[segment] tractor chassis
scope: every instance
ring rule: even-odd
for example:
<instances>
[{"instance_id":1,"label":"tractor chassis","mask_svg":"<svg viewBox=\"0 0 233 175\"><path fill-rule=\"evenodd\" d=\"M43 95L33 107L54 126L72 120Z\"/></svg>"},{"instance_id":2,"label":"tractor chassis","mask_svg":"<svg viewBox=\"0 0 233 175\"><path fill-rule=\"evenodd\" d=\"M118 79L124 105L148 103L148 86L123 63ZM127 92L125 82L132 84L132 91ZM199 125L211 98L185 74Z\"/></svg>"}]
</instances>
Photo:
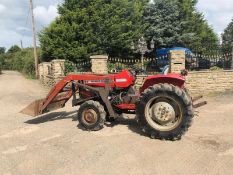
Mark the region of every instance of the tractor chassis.
<instances>
[{"instance_id":1,"label":"tractor chassis","mask_svg":"<svg viewBox=\"0 0 233 175\"><path fill-rule=\"evenodd\" d=\"M65 83L61 86L59 86L59 90L51 100L50 97L52 93L56 90L56 88L52 89L46 99L37 100L22 110L21 113L33 116L37 116L60 108L64 107L66 102L71 98L69 97L73 97L72 102L72 107L77 106L87 101L96 99L100 98L106 107L108 113L110 118L117 118L118 114L114 111L113 107L108 98L110 91L110 81L109 77L104 79L105 85L105 87L95 87L81 83L77 81L72 80ZM135 104L139 97L137 95L133 95L132 97L127 96L126 98L131 98L130 104L121 104L118 106L124 114L125 113L134 113L135 109ZM77 98L77 96L76 95L80 88L86 89L91 92L94 92L95 95L90 97L84 98ZM192 97L193 108L198 108L207 104L206 100L195 104L193 103L201 99L203 96ZM71 87L65 89L68 83L71 83ZM64 95L60 95L61 92L68 92ZM47 101L50 100L50 102Z\"/></svg>"},{"instance_id":2,"label":"tractor chassis","mask_svg":"<svg viewBox=\"0 0 233 175\"><path fill-rule=\"evenodd\" d=\"M105 79L105 88L100 88L94 87L80 83L76 82L77 83L72 82L72 89L73 95L72 106L77 106L83 103L83 102L97 98L99 96L103 102L105 104L109 114L111 118L117 118L117 116L113 109L111 104L108 98L110 90L110 81L109 79ZM83 99L77 99L76 92L79 87L90 90L91 91L96 93L96 96L90 97Z\"/></svg>"},{"instance_id":3,"label":"tractor chassis","mask_svg":"<svg viewBox=\"0 0 233 175\"><path fill-rule=\"evenodd\" d=\"M38 116L57 109L63 108L70 98L73 97L72 102L72 106L76 106L80 105L78 112L78 118L79 124L87 130L91 130L95 131L103 128L104 122L108 119L116 119L121 113L136 114L137 121L142 128L143 132L147 132L152 138L156 138L170 140L179 139L185 132L191 124L192 118L194 113L193 108L198 108L208 103L206 101L198 102L203 96L199 96L192 98L184 86L185 80L184 76L178 74L160 75L150 76L145 79L143 85L138 92L134 90L135 78L129 71L125 70L118 74L101 75L91 74L81 75L75 74L71 74L65 77L54 86L49 93L46 98L35 101L21 111L21 113L33 116Z\"/></svg>"}]
</instances>

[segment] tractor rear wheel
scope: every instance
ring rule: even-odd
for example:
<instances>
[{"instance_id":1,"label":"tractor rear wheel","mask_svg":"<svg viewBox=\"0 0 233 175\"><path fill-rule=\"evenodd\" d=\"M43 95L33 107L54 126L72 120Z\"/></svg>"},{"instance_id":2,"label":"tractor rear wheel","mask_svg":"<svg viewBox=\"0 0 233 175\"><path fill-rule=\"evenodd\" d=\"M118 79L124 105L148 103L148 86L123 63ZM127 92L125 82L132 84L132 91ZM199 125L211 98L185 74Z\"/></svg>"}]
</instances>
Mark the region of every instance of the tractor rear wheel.
<instances>
[{"instance_id":1,"label":"tractor rear wheel","mask_svg":"<svg viewBox=\"0 0 233 175\"><path fill-rule=\"evenodd\" d=\"M180 139L183 134L187 131L191 124L193 115L193 109L191 99L185 90L170 84L157 84L150 87L143 92L138 103L137 102L136 113L137 119L142 128L144 132L148 133L153 138L163 139L168 140L176 140Z\"/></svg>"},{"instance_id":2,"label":"tractor rear wheel","mask_svg":"<svg viewBox=\"0 0 233 175\"><path fill-rule=\"evenodd\" d=\"M82 127L82 128L86 130L97 131L103 128L106 118L106 113L103 106L98 102L96 101L91 100L83 103L80 107L78 111L78 119L79 123Z\"/></svg>"}]
</instances>

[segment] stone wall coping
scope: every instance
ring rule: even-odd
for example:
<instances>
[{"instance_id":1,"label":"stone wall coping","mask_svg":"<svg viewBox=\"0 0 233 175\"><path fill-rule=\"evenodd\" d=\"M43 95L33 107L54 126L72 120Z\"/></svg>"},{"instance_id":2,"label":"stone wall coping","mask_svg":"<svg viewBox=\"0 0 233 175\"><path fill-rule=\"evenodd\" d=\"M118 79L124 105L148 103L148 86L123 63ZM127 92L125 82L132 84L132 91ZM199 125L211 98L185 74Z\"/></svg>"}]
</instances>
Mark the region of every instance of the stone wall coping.
<instances>
[{"instance_id":1,"label":"stone wall coping","mask_svg":"<svg viewBox=\"0 0 233 175\"><path fill-rule=\"evenodd\" d=\"M51 62L43 62L38 65L48 64L51 64Z\"/></svg>"},{"instance_id":2,"label":"stone wall coping","mask_svg":"<svg viewBox=\"0 0 233 175\"><path fill-rule=\"evenodd\" d=\"M232 72L233 74L233 70L225 70L211 71L207 70L209 71L205 70L207 71L192 71L188 72L188 74L192 74L207 73L217 73ZM149 74L147 75L137 75L137 77L141 77L154 76L150 74ZM156 73L155 75L157 75Z\"/></svg>"},{"instance_id":3,"label":"stone wall coping","mask_svg":"<svg viewBox=\"0 0 233 175\"><path fill-rule=\"evenodd\" d=\"M44 75L48 78L53 78L53 76L51 75Z\"/></svg>"},{"instance_id":4,"label":"stone wall coping","mask_svg":"<svg viewBox=\"0 0 233 175\"><path fill-rule=\"evenodd\" d=\"M63 59L55 59L50 62L65 62L65 60Z\"/></svg>"},{"instance_id":5,"label":"stone wall coping","mask_svg":"<svg viewBox=\"0 0 233 175\"><path fill-rule=\"evenodd\" d=\"M188 72L188 74L192 74L205 73L216 73L229 72L233 72L233 70L218 70L212 71L208 70L204 70L202 71L192 71Z\"/></svg>"},{"instance_id":6,"label":"stone wall coping","mask_svg":"<svg viewBox=\"0 0 233 175\"><path fill-rule=\"evenodd\" d=\"M106 55L94 55L89 57L92 59L108 59L108 56Z\"/></svg>"},{"instance_id":7,"label":"stone wall coping","mask_svg":"<svg viewBox=\"0 0 233 175\"><path fill-rule=\"evenodd\" d=\"M45 75L45 77L53 79L54 78L65 78L65 76L57 76L49 75Z\"/></svg>"}]
</instances>

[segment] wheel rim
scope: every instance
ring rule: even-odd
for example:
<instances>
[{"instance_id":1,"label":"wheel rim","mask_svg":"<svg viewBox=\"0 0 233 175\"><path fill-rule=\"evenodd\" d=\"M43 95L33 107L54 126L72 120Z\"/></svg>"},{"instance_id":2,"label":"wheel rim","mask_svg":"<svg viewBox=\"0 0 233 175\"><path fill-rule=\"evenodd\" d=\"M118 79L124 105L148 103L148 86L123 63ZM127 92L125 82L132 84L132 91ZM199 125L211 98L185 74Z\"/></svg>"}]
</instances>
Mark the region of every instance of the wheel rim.
<instances>
[{"instance_id":1,"label":"wheel rim","mask_svg":"<svg viewBox=\"0 0 233 175\"><path fill-rule=\"evenodd\" d=\"M155 97L149 100L145 108L145 117L149 125L153 128L160 131L169 131L175 129L181 122L183 115L183 113L180 104L174 99L170 97L166 96L157 96L159 97Z\"/></svg>"},{"instance_id":2,"label":"wheel rim","mask_svg":"<svg viewBox=\"0 0 233 175\"><path fill-rule=\"evenodd\" d=\"M82 119L85 124L89 126L93 125L97 122L98 118L98 116L95 110L91 109L85 109L82 113Z\"/></svg>"}]
</instances>

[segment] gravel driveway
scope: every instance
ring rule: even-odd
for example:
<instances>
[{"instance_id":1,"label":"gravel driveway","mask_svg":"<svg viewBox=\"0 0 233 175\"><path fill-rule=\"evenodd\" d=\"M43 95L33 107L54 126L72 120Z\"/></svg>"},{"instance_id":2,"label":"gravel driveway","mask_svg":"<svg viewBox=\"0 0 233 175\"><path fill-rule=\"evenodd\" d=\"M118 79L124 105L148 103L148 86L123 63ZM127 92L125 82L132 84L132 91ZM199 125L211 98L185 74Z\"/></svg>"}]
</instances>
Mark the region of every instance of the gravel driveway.
<instances>
[{"instance_id":1,"label":"gravel driveway","mask_svg":"<svg viewBox=\"0 0 233 175\"><path fill-rule=\"evenodd\" d=\"M34 118L18 113L21 109L34 100L43 97L47 94L48 90L41 86L38 81L25 79L21 74L11 71L5 71L0 77L0 175L62 175L66 174L77 175L120 175L125 174L129 175L134 174L143 175L181 175L201 174L208 175L229 175L233 174L233 94L227 94L219 96L207 98L209 104L201 108L196 113L193 124L182 140L173 142L156 140L143 136L132 116L125 116L126 120L120 120L116 126L108 125L103 130L96 132L86 132L77 128L76 111L70 107L67 107L48 115L38 118Z\"/></svg>"}]
</instances>

